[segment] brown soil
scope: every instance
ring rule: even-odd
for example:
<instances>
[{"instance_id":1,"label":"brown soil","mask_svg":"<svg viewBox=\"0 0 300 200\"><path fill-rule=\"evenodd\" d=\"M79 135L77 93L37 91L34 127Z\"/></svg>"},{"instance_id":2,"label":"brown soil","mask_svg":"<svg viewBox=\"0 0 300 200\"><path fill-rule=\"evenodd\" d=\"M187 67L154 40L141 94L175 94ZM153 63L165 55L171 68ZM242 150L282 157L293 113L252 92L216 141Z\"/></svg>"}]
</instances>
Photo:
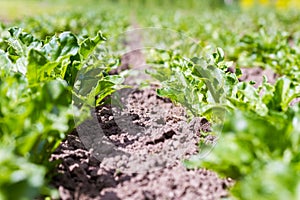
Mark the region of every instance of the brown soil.
<instances>
[{"instance_id":1,"label":"brown soil","mask_svg":"<svg viewBox=\"0 0 300 200\"><path fill-rule=\"evenodd\" d=\"M194 118L189 124L183 108L175 106L168 100L158 97L154 89L150 88L143 90L133 90L128 96L127 103L120 116L129 116L134 131L128 130L118 120L119 115L114 114L112 106L105 106L97 108L97 115L103 131L105 135L122 153L96 160L97 155L86 149L82 144L76 132L68 136L53 155L53 159L63 159L58 168L59 175L55 176L53 183L59 190L61 199L219 199L227 196L227 189L230 185L231 181L218 178L215 173L204 169L194 170L187 170L180 162L191 155L196 154L198 150L197 143L200 137L200 131L208 131L210 126L206 119L200 118ZM102 151L98 149L93 151Z\"/></svg>"}]
</instances>

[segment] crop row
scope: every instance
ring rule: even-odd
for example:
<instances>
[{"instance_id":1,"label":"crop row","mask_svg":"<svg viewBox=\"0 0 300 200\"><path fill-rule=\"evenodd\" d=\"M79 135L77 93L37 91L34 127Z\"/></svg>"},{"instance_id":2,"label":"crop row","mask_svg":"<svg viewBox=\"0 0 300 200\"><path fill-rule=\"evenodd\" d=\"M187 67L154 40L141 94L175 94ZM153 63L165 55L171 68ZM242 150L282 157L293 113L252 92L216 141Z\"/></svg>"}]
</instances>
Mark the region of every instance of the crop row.
<instances>
[{"instance_id":1,"label":"crop row","mask_svg":"<svg viewBox=\"0 0 300 200\"><path fill-rule=\"evenodd\" d=\"M57 197L57 193L48 186L48 182L51 178L51 172L56 163L49 161L51 155L68 133L72 131L76 125L89 116L89 106L100 104L103 98L112 93L122 81L122 78L116 75L108 76L108 71L118 62L118 58L108 53L109 49L105 47L106 38L99 29L105 30L110 28L112 21L106 19L108 13L103 13L102 18L94 22L95 26L86 26L91 20L88 15L84 17L76 12L62 16L43 18L29 18L23 21L19 22L18 26L23 28L2 26L0 44L1 48L0 53L0 97L1 101L0 110L0 136L1 140L0 155L0 199L32 199L38 195ZM126 27L125 19L121 27ZM107 20L107 25L101 22ZM95 76L90 77L91 71ZM25 31L30 29L31 33ZM97 102L94 101L97 95ZM103 62L95 62L101 60Z\"/></svg>"},{"instance_id":2,"label":"crop row","mask_svg":"<svg viewBox=\"0 0 300 200\"><path fill-rule=\"evenodd\" d=\"M184 162L188 168L199 168L204 167L214 170L224 177L230 177L237 181L231 189L232 197L239 199L296 199L300 198L299 185L299 148L300 142L299 119L299 104L294 104L295 99L300 96L299 73L299 31L291 24L295 23L292 12L283 13L271 11L267 14L255 10L245 14L225 11L221 11L211 19L210 13L206 13L201 19L193 19L194 15L186 17L177 13L178 31L185 27L190 35L198 37L201 48L197 51L187 52L176 49L160 50L148 59L154 65L153 69L147 72L161 82L161 88L157 90L159 95L166 97L186 107L190 112L191 116L204 116L212 122L213 128L211 133L203 133L204 139L199 143L200 154ZM258 67L265 69L271 69L280 76L274 84L270 84L265 76L261 85L255 87L255 82L240 82L241 72L241 67ZM215 143L207 144L205 138L207 134L214 135L217 139ZM221 48L215 48L221 45L225 50L225 54ZM160 19L164 24L168 20ZM289 26L285 26L287 21L289 22ZM292 17L287 20L287 16Z\"/></svg>"},{"instance_id":3,"label":"crop row","mask_svg":"<svg viewBox=\"0 0 300 200\"><path fill-rule=\"evenodd\" d=\"M212 10L208 9L187 11L173 7L162 12L154 6L146 11L137 9L135 15L139 27L153 27L136 32L147 35L147 62L151 67L146 71L161 82L161 87L157 93L185 106L189 111L191 116L204 116L213 124L212 131L202 135L213 134L217 139L216 144L207 144L200 140L200 154L184 162L189 168L204 167L217 171L220 175L233 178L236 182L231 191L233 196L239 199L300 199L299 149L300 139L300 105L291 103L300 95L299 51L300 35L297 25L299 16L297 12L276 12L268 9L243 11L228 8ZM0 199L31 199L37 195L55 196L55 192L46 186L51 178L50 173L56 163L49 162L51 154L65 137L75 127L74 116L80 122L89 116L89 108L102 103L105 97L121 87L123 78L118 75L107 75L110 70L119 66L121 54L126 49L125 42L120 35L130 28L130 7L124 7L113 15L111 10L100 9L95 12L74 12L56 16L47 16L28 18L10 25L1 24L0 35L0 103ZM240 82L241 67L256 67L272 70L280 76L273 85L265 79L259 87L255 87L253 82ZM20 192L12 194L12 188Z\"/></svg>"}]
</instances>

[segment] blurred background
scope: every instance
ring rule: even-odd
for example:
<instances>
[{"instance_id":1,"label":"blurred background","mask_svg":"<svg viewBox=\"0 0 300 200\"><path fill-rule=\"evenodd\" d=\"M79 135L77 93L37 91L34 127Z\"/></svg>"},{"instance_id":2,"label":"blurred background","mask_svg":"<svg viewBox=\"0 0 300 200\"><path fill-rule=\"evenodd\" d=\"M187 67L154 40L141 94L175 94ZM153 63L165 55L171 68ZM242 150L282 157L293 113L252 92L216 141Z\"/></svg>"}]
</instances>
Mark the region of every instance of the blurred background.
<instances>
[{"instance_id":1,"label":"blurred background","mask_svg":"<svg viewBox=\"0 0 300 200\"><path fill-rule=\"evenodd\" d=\"M117 6L119 9L123 6L141 6L141 9L154 6L165 7L171 8L168 5L172 5L172 8L185 9L189 9L200 12L205 7L216 8L225 7L246 9L256 7L269 7L277 9L291 9L300 8L300 0L187 0L183 1L179 0L113 0L86 0L82 1L74 0L6 0L0 0L0 19L3 21L8 21L16 19L20 19L25 16L29 16L43 14L52 14L64 11L78 9L85 9L109 6Z\"/></svg>"}]
</instances>

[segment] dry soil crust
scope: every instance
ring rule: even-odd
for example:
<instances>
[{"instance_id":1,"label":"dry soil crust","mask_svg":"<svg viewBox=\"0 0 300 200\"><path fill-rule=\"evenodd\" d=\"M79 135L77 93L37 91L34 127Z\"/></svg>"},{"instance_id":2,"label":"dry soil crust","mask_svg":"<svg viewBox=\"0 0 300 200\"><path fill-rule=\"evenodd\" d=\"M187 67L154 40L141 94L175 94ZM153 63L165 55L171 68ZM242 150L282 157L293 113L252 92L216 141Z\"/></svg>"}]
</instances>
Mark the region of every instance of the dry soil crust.
<instances>
[{"instance_id":1,"label":"dry soil crust","mask_svg":"<svg viewBox=\"0 0 300 200\"><path fill-rule=\"evenodd\" d=\"M111 104L97 108L97 115L102 132L118 151L123 153L98 160L95 152L102 150L95 148L93 153L85 148L76 132L68 136L53 155L53 161L61 158L62 162L57 169L59 174L55 178L53 183L59 190L61 199L185 199L219 199L227 196L227 189L232 182L218 178L215 173L204 169L194 170L188 170L183 166L181 161L191 155L196 154L198 149L197 144L200 138L200 130L209 131L209 125L206 119L200 118L194 118L189 124L183 108L174 105L167 99L160 98L156 94L154 87L143 90L135 89L124 93L122 101L124 105L121 110Z\"/></svg>"}]
</instances>

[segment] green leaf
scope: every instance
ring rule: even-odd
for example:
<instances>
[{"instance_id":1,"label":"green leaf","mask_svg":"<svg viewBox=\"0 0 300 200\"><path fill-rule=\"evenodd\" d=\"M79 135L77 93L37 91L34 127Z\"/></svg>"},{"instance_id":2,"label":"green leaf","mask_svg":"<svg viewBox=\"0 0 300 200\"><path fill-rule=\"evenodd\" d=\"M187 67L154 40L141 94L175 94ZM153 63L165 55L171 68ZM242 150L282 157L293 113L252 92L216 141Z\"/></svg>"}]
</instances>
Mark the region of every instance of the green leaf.
<instances>
[{"instance_id":1,"label":"green leaf","mask_svg":"<svg viewBox=\"0 0 300 200\"><path fill-rule=\"evenodd\" d=\"M43 46L42 51L46 58L50 61L54 61L62 59L62 57L69 56L73 56L77 54L79 49L79 45L76 36L69 32L64 32L60 34L58 38L54 36L49 42Z\"/></svg>"},{"instance_id":2,"label":"green leaf","mask_svg":"<svg viewBox=\"0 0 300 200\"><path fill-rule=\"evenodd\" d=\"M94 50L101 41L106 41L106 38L102 35L103 34L99 31L96 37L91 39L89 38L85 39L80 45L80 53L83 58L87 58L90 54L90 53L94 51Z\"/></svg>"}]
</instances>

